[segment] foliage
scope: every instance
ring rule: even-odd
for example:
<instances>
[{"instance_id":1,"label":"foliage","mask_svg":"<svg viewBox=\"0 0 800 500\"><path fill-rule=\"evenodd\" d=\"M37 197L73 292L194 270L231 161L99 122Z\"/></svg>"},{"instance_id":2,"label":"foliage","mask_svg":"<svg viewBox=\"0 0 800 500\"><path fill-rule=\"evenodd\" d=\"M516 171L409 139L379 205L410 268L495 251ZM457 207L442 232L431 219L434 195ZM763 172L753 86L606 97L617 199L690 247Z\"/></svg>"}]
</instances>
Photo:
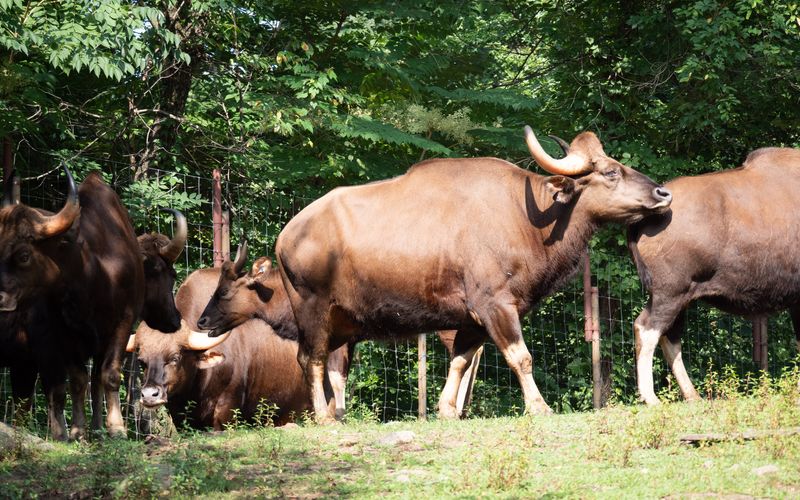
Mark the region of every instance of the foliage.
<instances>
[{"instance_id":1,"label":"foliage","mask_svg":"<svg viewBox=\"0 0 800 500\"><path fill-rule=\"evenodd\" d=\"M762 378L726 398L688 404L665 404L655 408L618 405L597 412L537 417L501 418L378 424L355 420L333 428L312 425L293 428L243 428L217 433L185 433L177 439L142 442L111 440L81 444L54 443L49 449L35 449L28 453L0 456L0 474L4 495L12 497L106 497L135 498L161 496L304 497L406 498L410 495L436 498L488 496L519 497L563 496L589 498L600 492L609 497L721 496L744 495L759 497L790 497L800 486L800 442L795 435L780 433L800 426L798 372L790 370L777 377ZM753 441L735 440L696 447L680 444L682 435L698 433L718 433L733 436L747 430L759 430L765 435ZM400 431L412 432L409 444L386 445L387 438ZM741 385L718 374L716 383L732 387ZM768 464L773 472L761 473Z\"/></svg>"},{"instance_id":2,"label":"foliage","mask_svg":"<svg viewBox=\"0 0 800 500\"><path fill-rule=\"evenodd\" d=\"M431 157L497 156L533 169L520 135L523 124L568 138L585 129L597 131L608 154L660 181L735 166L754 148L773 145L800 146L800 5L785 0L649 0L644 2L451 0L264 2L249 0L159 0L65 1L0 0L0 135L13 144L15 168L24 176L24 197L49 210L60 202L63 191L54 188L62 160L80 177L99 169L125 199L138 232L163 229L159 206L184 209L190 221L209 221L211 171L220 169L235 240L243 237L268 254L283 224L309 202L335 186L367 182L400 174L415 162ZM577 284L543 302L525 322L526 341L534 353L535 378L547 400L561 411L585 410L590 404L588 347L583 341ZM607 338L603 353L613 377L611 400L630 401L635 398L630 325L645 300L623 242L624 228L603 230L592 242L592 264L609 309L602 328ZM739 374L751 371L744 323L705 309L690 312L686 351L691 378L703 381L710 358L718 368L737 358ZM382 418L398 418L413 405L415 374L381 367L384 345L364 351L353 393L369 412L380 401ZM520 392L496 352L488 348L483 375L495 385L478 384L474 412L477 416L516 413ZM429 405L433 407L446 372L446 362L433 363ZM795 352L783 340L770 347L777 366L790 362ZM211 238L208 225L190 234L190 247L208 248ZM208 252L194 252L179 265L191 269L209 265ZM663 390L671 383L660 361L655 372ZM413 348L399 347L401 354L413 358ZM555 144L544 144L555 155Z\"/></svg>"}]
</instances>

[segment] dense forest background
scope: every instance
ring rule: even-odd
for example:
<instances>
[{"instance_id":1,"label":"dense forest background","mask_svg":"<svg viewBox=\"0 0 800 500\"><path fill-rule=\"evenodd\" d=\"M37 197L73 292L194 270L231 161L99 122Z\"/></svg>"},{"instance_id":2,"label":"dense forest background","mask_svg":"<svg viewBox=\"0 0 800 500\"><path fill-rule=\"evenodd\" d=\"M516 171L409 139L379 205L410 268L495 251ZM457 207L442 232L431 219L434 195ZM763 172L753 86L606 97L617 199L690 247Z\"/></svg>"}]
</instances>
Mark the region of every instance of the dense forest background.
<instances>
[{"instance_id":1,"label":"dense forest background","mask_svg":"<svg viewBox=\"0 0 800 500\"><path fill-rule=\"evenodd\" d=\"M432 157L499 156L535 171L522 139L522 126L529 123L539 135L554 134L569 140L583 129L597 132L608 154L660 181L740 165L750 150L765 146L800 146L800 5L796 1L720 0L617 2L600 1L492 0L325 1L129 0L0 0L0 137L11 161L33 190L65 161L80 179L90 170L101 170L127 202L139 230L147 229L157 206L172 206L209 219L208 191L186 189L186 176L208 179L215 168L237 192L226 200L234 220L249 218L240 230L267 248L286 218L269 219L263 206L279 196L309 201L338 185L361 183L400 174L415 162ZM644 301L624 248L624 231L611 227L593 241L593 267L622 312L614 328L630 343L629 322ZM564 345L563 380L537 371L537 382L565 386L556 407L586 407L588 349L579 337L582 322L579 306L555 305L572 316L553 329L576 339ZM632 386L631 352L612 369ZM359 387L386 377L367 366ZM722 342L716 348L730 354L747 348ZM697 324L716 325L704 312ZM547 141L546 148L555 156L559 147ZM211 236L193 233L195 241Z\"/></svg>"}]
</instances>

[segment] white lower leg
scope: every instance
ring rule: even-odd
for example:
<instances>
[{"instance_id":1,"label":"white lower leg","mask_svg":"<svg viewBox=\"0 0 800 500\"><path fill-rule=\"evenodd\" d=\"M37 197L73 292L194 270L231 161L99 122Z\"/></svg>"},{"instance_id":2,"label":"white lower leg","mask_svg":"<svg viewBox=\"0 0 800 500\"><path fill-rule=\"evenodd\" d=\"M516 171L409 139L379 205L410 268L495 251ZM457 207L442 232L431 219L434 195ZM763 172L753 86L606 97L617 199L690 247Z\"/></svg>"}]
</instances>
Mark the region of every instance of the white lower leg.
<instances>
[{"instance_id":1,"label":"white lower leg","mask_svg":"<svg viewBox=\"0 0 800 500\"><path fill-rule=\"evenodd\" d=\"M329 381L334 394L335 406L335 416L337 420L341 420L344 416L345 410L345 398L346 380L341 372L329 369L328 374Z\"/></svg>"},{"instance_id":2,"label":"white lower leg","mask_svg":"<svg viewBox=\"0 0 800 500\"><path fill-rule=\"evenodd\" d=\"M465 371L469 365L475 350L473 349L469 351L453 357L449 368L447 380L441 394L438 405L438 414L440 418L454 419L460 417L457 408L457 400L460 386L464 377Z\"/></svg>"},{"instance_id":3,"label":"white lower leg","mask_svg":"<svg viewBox=\"0 0 800 500\"><path fill-rule=\"evenodd\" d=\"M466 408L469 404L471 400L474 382L478 369L484 346L480 346L471 358L470 362L461 380L458 391L456 402L456 410L458 415L463 418L466 413Z\"/></svg>"},{"instance_id":4,"label":"white lower leg","mask_svg":"<svg viewBox=\"0 0 800 500\"><path fill-rule=\"evenodd\" d=\"M700 397L692 383L689 377L682 359L681 341L671 342L666 336L662 336L660 340L660 344L665 357L680 388L683 398L688 401L700 400Z\"/></svg>"},{"instance_id":5,"label":"white lower leg","mask_svg":"<svg viewBox=\"0 0 800 500\"><path fill-rule=\"evenodd\" d=\"M335 420L333 415L329 415L328 404L324 389L324 378L325 370L324 363L309 361L308 367L310 378L310 384L312 403L314 409L316 422L322 424L329 423Z\"/></svg>"},{"instance_id":6,"label":"white lower leg","mask_svg":"<svg viewBox=\"0 0 800 500\"><path fill-rule=\"evenodd\" d=\"M661 336L661 332L653 329L644 329L638 325L634 325L637 355L636 363L637 371L637 383L641 399L648 405L654 405L660 403L654 392L653 371L653 357L656 345L657 345Z\"/></svg>"},{"instance_id":7,"label":"white lower leg","mask_svg":"<svg viewBox=\"0 0 800 500\"><path fill-rule=\"evenodd\" d=\"M510 344L503 349L504 356L508 364L517 376L523 392L526 412L534 414L547 414L552 413L551 409L545 402L535 383L532 374L532 357L524 342L521 339L516 342Z\"/></svg>"}]
</instances>

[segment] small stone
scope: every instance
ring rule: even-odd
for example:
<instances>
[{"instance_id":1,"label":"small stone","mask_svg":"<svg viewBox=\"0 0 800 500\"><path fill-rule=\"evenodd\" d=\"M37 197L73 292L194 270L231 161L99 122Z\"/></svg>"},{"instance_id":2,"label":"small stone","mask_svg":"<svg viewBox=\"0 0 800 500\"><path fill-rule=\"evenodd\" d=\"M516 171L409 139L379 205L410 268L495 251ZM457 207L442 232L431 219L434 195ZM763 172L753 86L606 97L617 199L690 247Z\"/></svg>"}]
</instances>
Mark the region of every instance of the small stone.
<instances>
[{"instance_id":1,"label":"small stone","mask_svg":"<svg viewBox=\"0 0 800 500\"><path fill-rule=\"evenodd\" d=\"M751 471L755 474L759 476L764 476L768 474L772 474L780 471L779 467L773 464L769 464L754 469Z\"/></svg>"},{"instance_id":2,"label":"small stone","mask_svg":"<svg viewBox=\"0 0 800 500\"><path fill-rule=\"evenodd\" d=\"M299 428L299 425L293 422L289 422L277 428L282 429L290 429Z\"/></svg>"},{"instance_id":3,"label":"small stone","mask_svg":"<svg viewBox=\"0 0 800 500\"><path fill-rule=\"evenodd\" d=\"M411 431L397 431L384 436L378 442L378 444L389 446L396 446L400 444L407 444L412 442L415 438L415 434Z\"/></svg>"},{"instance_id":4,"label":"small stone","mask_svg":"<svg viewBox=\"0 0 800 500\"><path fill-rule=\"evenodd\" d=\"M403 483L407 483L410 482L410 478L408 475L404 474L400 474L395 477L396 481Z\"/></svg>"},{"instance_id":5,"label":"small stone","mask_svg":"<svg viewBox=\"0 0 800 500\"><path fill-rule=\"evenodd\" d=\"M712 468L713 466L713 462L712 460L708 460L703 463L703 467L707 469Z\"/></svg>"}]
</instances>

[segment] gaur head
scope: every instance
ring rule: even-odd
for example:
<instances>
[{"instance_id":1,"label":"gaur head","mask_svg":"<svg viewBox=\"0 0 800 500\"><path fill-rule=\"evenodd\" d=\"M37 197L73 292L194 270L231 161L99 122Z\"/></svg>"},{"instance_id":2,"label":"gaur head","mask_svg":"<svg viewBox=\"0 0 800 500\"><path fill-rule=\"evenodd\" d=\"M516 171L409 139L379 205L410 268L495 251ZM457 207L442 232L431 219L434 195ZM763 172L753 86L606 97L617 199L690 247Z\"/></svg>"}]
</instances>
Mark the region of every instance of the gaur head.
<instances>
[{"instance_id":1,"label":"gaur head","mask_svg":"<svg viewBox=\"0 0 800 500\"><path fill-rule=\"evenodd\" d=\"M60 282L62 270L51 257L57 255L65 260L70 259L62 248L65 239L73 238L71 229L80 212L77 189L73 178L68 169L64 167L68 183L68 191L66 203L56 215L18 203L13 194L13 184L7 181L0 215L0 312L8 312L17 310L19 304L50 290Z\"/></svg>"},{"instance_id":2,"label":"gaur head","mask_svg":"<svg viewBox=\"0 0 800 500\"><path fill-rule=\"evenodd\" d=\"M591 132L582 132L567 146L565 141L557 139L567 155L562 159L554 159L546 153L539 143L530 127L525 126L526 143L533 157L543 169L555 175L546 181L555 201L567 204L579 197L588 211L589 217L598 222L618 222L630 224L652 214L663 213L668 209L673 197L670 191L643 174L607 156L597 136Z\"/></svg>"},{"instance_id":3,"label":"gaur head","mask_svg":"<svg viewBox=\"0 0 800 500\"><path fill-rule=\"evenodd\" d=\"M142 254L145 283L145 295L141 318L152 328L167 333L175 332L180 326L181 317L175 305L173 291L176 275L174 264L184 248L188 235L186 219L181 212L171 209L164 209L173 214L175 221L175 230L172 239L162 234L156 233L143 234L137 238Z\"/></svg>"},{"instance_id":4,"label":"gaur head","mask_svg":"<svg viewBox=\"0 0 800 500\"><path fill-rule=\"evenodd\" d=\"M131 335L126 350L130 352L136 352L139 361L143 367L143 379L141 391L141 402L145 407L153 408L167 403L170 395L185 393L193 383L198 370L207 369L218 365L225 360L224 354L211 350L226 340L227 334L211 339L207 333L194 331L182 319L178 331L171 334L161 332L141 323L135 334Z\"/></svg>"},{"instance_id":5,"label":"gaur head","mask_svg":"<svg viewBox=\"0 0 800 500\"><path fill-rule=\"evenodd\" d=\"M270 309L275 292L283 287L277 270L273 269L270 257L261 257L256 260L249 271L244 268L247 257L247 243L245 242L239 247L235 261L223 264L217 288L198 321L198 327L210 330L209 336L215 336L227 332L248 320L257 316L270 316Z\"/></svg>"}]
</instances>

